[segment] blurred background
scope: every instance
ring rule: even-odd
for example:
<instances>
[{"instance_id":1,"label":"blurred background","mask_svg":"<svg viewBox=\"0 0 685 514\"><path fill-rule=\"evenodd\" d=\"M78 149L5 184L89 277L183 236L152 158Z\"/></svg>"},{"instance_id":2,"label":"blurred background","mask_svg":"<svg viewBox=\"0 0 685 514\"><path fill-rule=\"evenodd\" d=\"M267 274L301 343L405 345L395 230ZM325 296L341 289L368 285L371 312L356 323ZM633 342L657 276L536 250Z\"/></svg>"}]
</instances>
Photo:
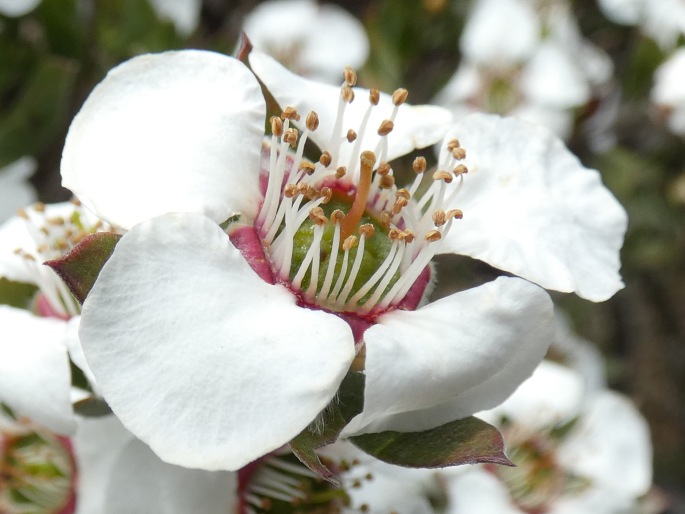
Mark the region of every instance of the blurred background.
<instances>
[{"instance_id":1,"label":"blurred background","mask_svg":"<svg viewBox=\"0 0 685 514\"><path fill-rule=\"evenodd\" d=\"M335 3L354 19L342 22L337 8L328 19L308 19L302 28L288 18L300 1L284 6L269 22L250 19L262 3L255 0L209 0L190 2L166 0L0 0L0 168L21 162L40 201L53 202L68 199L71 193L60 186L59 161L68 125L95 84L116 64L138 54L178 48L199 48L234 54L244 26L254 42L302 73L325 79L348 63L358 68L361 84L389 91L401 86L410 89L410 103L440 103L459 115L475 110L515 114L551 126L585 165L599 170L605 182L629 212L630 222L622 255L625 288L609 301L597 305L571 295L555 295L556 302L569 314L576 333L598 345L606 359L609 385L631 397L650 423L654 448L654 483L670 498L670 512L685 512L685 141L685 65L679 47L685 48L685 1L646 0L635 12L623 9L618 0L530 0L528 17L498 8L496 1L422 0L352 0ZM442 285L463 287L492 273L485 265L462 258L444 257L437 262ZM651 13L649 4L670 4L665 12ZM329 41L310 42L307 38L329 33ZM335 32L349 22L348 32Z\"/></svg>"}]
</instances>

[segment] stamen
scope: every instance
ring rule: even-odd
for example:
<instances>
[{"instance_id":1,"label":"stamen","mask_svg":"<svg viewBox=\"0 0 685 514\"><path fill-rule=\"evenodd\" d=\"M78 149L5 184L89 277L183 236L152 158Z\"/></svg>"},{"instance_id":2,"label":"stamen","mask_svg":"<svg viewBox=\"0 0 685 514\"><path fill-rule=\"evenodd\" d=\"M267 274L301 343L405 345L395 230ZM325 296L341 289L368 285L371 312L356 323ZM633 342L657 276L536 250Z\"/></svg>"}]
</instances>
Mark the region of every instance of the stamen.
<instances>
[{"instance_id":1,"label":"stamen","mask_svg":"<svg viewBox=\"0 0 685 514\"><path fill-rule=\"evenodd\" d=\"M355 294L347 303L345 307L354 308L358 303L376 284L384 275L393 261L399 246L399 242L396 238L386 258L376 271L367 281Z\"/></svg>"},{"instance_id":2,"label":"stamen","mask_svg":"<svg viewBox=\"0 0 685 514\"><path fill-rule=\"evenodd\" d=\"M336 299L336 303L341 305L345 303L356 280L364 255L364 251L365 241L373 236L375 232L373 225L369 224L360 225L358 232L361 237L352 269L341 293Z\"/></svg>"},{"instance_id":3,"label":"stamen","mask_svg":"<svg viewBox=\"0 0 685 514\"><path fill-rule=\"evenodd\" d=\"M349 257L349 251L353 248L357 246L358 242L358 237L351 235L344 240L343 245L344 254L343 255L343 261L339 275L332 292L330 297L337 298L345 278L347 274L348 263Z\"/></svg>"},{"instance_id":4,"label":"stamen","mask_svg":"<svg viewBox=\"0 0 685 514\"><path fill-rule=\"evenodd\" d=\"M331 221L334 225L334 233L331 248L331 253L323 285L318 297L324 300L326 299L331 286L339 252L340 236L340 226L346 215L340 210L336 208L331 215Z\"/></svg>"}]
</instances>

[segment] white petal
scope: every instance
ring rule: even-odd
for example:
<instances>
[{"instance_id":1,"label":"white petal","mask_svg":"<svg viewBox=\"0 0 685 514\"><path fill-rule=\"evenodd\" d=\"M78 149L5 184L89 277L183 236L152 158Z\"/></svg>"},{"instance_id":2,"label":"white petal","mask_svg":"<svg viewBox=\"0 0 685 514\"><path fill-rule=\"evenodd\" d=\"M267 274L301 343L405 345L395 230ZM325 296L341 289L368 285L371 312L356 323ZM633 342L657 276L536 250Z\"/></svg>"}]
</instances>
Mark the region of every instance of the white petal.
<instances>
[{"instance_id":1,"label":"white petal","mask_svg":"<svg viewBox=\"0 0 685 514\"><path fill-rule=\"evenodd\" d=\"M558 457L564 466L576 473L588 478L598 487L613 490L617 496L635 498L647 492L651 484L652 455L649 430L646 422L634 405L625 397L617 393L606 390L598 396L560 448Z\"/></svg>"},{"instance_id":2,"label":"white petal","mask_svg":"<svg viewBox=\"0 0 685 514\"><path fill-rule=\"evenodd\" d=\"M151 5L161 17L171 20L181 35L186 36L191 34L197 26L200 18L201 0L150 0Z\"/></svg>"},{"instance_id":3,"label":"white petal","mask_svg":"<svg viewBox=\"0 0 685 514\"><path fill-rule=\"evenodd\" d=\"M133 438L123 449L111 468L111 479L106 492L105 514L147 514L151 513L160 514L226 514L234 511L237 504L237 473L218 471L214 472L184 468L163 462L145 444Z\"/></svg>"},{"instance_id":4,"label":"white petal","mask_svg":"<svg viewBox=\"0 0 685 514\"><path fill-rule=\"evenodd\" d=\"M291 440L324 408L333 396L354 355L353 337L347 324L336 316L298 307L294 296L285 287L266 284L256 275L219 227L200 214L169 214L138 225L122 237L83 306L80 335L86 358L106 399L124 424L167 462L206 469L236 469Z\"/></svg>"},{"instance_id":5,"label":"white petal","mask_svg":"<svg viewBox=\"0 0 685 514\"><path fill-rule=\"evenodd\" d=\"M24 157L0 169L0 224L16 213L16 210L29 204L35 201L36 197L35 190L27 181L35 169L36 163L34 159L29 157Z\"/></svg>"},{"instance_id":6,"label":"white petal","mask_svg":"<svg viewBox=\"0 0 685 514\"><path fill-rule=\"evenodd\" d=\"M207 51L186 50L138 56L114 68L93 91L71 124L62 157L63 185L71 190L98 216L118 226L129 228L138 222L168 212L199 212L220 223L239 211L253 217L258 207L258 169L265 112L265 105L258 82L245 66L233 58Z\"/></svg>"},{"instance_id":7,"label":"white petal","mask_svg":"<svg viewBox=\"0 0 685 514\"><path fill-rule=\"evenodd\" d=\"M468 255L537 283L544 287L564 292L575 292L584 298L595 301L606 300L623 286L619 273L619 254L627 224L627 216L624 209L604 186L597 171L585 168L560 140L547 131L515 119L475 113L457 122L446 138L458 137L467 154L468 173L453 206L463 210L465 216L450 233L439 251ZM444 160L447 149L443 146L441 153Z\"/></svg>"},{"instance_id":8,"label":"white petal","mask_svg":"<svg viewBox=\"0 0 685 514\"><path fill-rule=\"evenodd\" d=\"M538 17L529 2L518 0L482 0L477 3L466 24L462 33L460 45L465 57L471 61L488 66L511 65L526 58L534 49L539 37L540 30Z\"/></svg>"},{"instance_id":9,"label":"white petal","mask_svg":"<svg viewBox=\"0 0 685 514\"><path fill-rule=\"evenodd\" d=\"M499 406L485 413L478 413L480 417L492 423L497 423L498 418L503 415L533 430L544 430L549 429L560 423L568 422L579 415L583 402L584 384L581 376L572 370L551 361L542 361L534 372L532 376L522 383L514 393Z\"/></svg>"},{"instance_id":10,"label":"white petal","mask_svg":"<svg viewBox=\"0 0 685 514\"><path fill-rule=\"evenodd\" d=\"M622 496L615 491L603 489L595 487L591 487L577 494L570 493L559 498L549 509L549 514L577 514L581 513L604 514L629 514L643 512L638 506L636 498Z\"/></svg>"},{"instance_id":11,"label":"white petal","mask_svg":"<svg viewBox=\"0 0 685 514\"><path fill-rule=\"evenodd\" d=\"M523 514L512 502L506 487L494 474L486 471L481 466L468 466L470 467L458 473L446 473L446 487L449 498L446 514Z\"/></svg>"},{"instance_id":12,"label":"white petal","mask_svg":"<svg viewBox=\"0 0 685 514\"><path fill-rule=\"evenodd\" d=\"M345 434L386 430L414 431L427 429L496 405L508 397L524 379L530 375L544 355L553 337L551 302L545 292L533 284L517 278L500 278L491 283L441 299L415 311L394 311L382 316L378 324L371 327L363 334L366 345L366 378L364 411L345 428Z\"/></svg>"},{"instance_id":13,"label":"white petal","mask_svg":"<svg viewBox=\"0 0 685 514\"><path fill-rule=\"evenodd\" d=\"M682 85L685 80L685 48L681 48L673 53L664 63L659 66L654 75L655 84L651 92L651 100L658 105L672 108L685 105L685 91L683 91Z\"/></svg>"},{"instance_id":14,"label":"white petal","mask_svg":"<svg viewBox=\"0 0 685 514\"><path fill-rule=\"evenodd\" d=\"M65 344L66 322L56 319L38 317L27 311L0 304L0 324L4 334L0 344L0 401L8 405L16 414L29 417L33 421L61 434L70 434L75 427L69 394L71 382L69 366Z\"/></svg>"},{"instance_id":15,"label":"white petal","mask_svg":"<svg viewBox=\"0 0 685 514\"><path fill-rule=\"evenodd\" d=\"M308 111L315 111L319 118L319 128L309 136L322 150L329 150L333 152L334 164L348 166L355 143L344 142L337 154L332 150L331 138L335 124L340 94L339 87L307 80L292 73L270 57L254 50L250 55L250 64L255 72L282 107L293 106L301 113L303 122ZM448 111L437 106L423 105L413 106L405 103L399 109L392 132L387 136L388 148L386 160L391 160L418 148L422 148L437 142L445 133L452 117ZM355 88L355 100L347 106L341 133L335 135L336 140L346 134L348 129L354 129L361 141L360 151L368 150L375 151L380 138L376 132L382 120L390 118L394 106L390 95L381 92L379 104L372 110L367 129L362 133L360 129L361 123L369 105L367 90Z\"/></svg>"},{"instance_id":16,"label":"white petal","mask_svg":"<svg viewBox=\"0 0 685 514\"><path fill-rule=\"evenodd\" d=\"M106 502L106 491L111 478L112 467L123 449L134 437L129 431L124 428L115 416L107 416L96 418L85 418L79 419L77 431L72 440L75 455L79 472L77 484L77 509L76 514L104 514Z\"/></svg>"},{"instance_id":17,"label":"white petal","mask_svg":"<svg viewBox=\"0 0 685 514\"><path fill-rule=\"evenodd\" d=\"M94 392L99 395L100 393L93 374L88 365L79 339L78 332L80 325L80 315L71 318L67 323L66 345L70 357L72 361L84 374Z\"/></svg>"},{"instance_id":18,"label":"white petal","mask_svg":"<svg viewBox=\"0 0 685 514\"><path fill-rule=\"evenodd\" d=\"M598 4L603 14L609 18L613 22L626 25L633 25L638 23L641 18L646 0L598 0Z\"/></svg>"},{"instance_id":19,"label":"white petal","mask_svg":"<svg viewBox=\"0 0 685 514\"><path fill-rule=\"evenodd\" d=\"M0 13L7 16L14 17L18 17L28 13L34 9L39 4L41 0L0 0Z\"/></svg>"}]
</instances>

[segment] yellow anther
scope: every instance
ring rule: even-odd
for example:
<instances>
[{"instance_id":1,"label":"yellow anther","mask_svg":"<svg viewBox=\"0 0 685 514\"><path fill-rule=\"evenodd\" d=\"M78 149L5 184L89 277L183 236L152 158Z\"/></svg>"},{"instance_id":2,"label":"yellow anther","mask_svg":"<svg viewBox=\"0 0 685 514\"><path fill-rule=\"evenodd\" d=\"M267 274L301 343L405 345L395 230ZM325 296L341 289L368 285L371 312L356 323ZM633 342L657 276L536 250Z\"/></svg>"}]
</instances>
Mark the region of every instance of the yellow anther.
<instances>
[{"instance_id":1,"label":"yellow anther","mask_svg":"<svg viewBox=\"0 0 685 514\"><path fill-rule=\"evenodd\" d=\"M393 228L388 231L388 237L393 241L400 239L400 236L402 233L399 229L395 228Z\"/></svg>"},{"instance_id":2,"label":"yellow anther","mask_svg":"<svg viewBox=\"0 0 685 514\"><path fill-rule=\"evenodd\" d=\"M270 119L271 131L273 135L277 137L281 137L283 133L283 123L282 121L279 117L273 116Z\"/></svg>"},{"instance_id":3,"label":"yellow anther","mask_svg":"<svg viewBox=\"0 0 685 514\"><path fill-rule=\"evenodd\" d=\"M319 192L318 194L319 198L324 198L323 202L321 203L326 204L331 200L333 192L331 188L327 187L323 187Z\"/></svg>"},{"instance_id":4,"label":"yellow anther","mask_svg":"<svg viewBox=\"0 0 685 514\"><path fill-rule=\"evenodd\" d=\"M36 212L41 212L41 213L45 212L46 208L45 204L41 202L37 202L33 204L32 207Z\"/></svg>"},{"instance_id":5,"label":"yellow anther","mask_svg":"<svg viewBox=\"0 0 685 514\"><path fill-rule=\"evenodd\" d=\"M281 114L281 117L283 120L288 119L299 121L300 120L300 116L295 108L291 106L287 106Z\"/></svg>"},{"instance_id":6,"label":"yellow anther","mask_svg":"<svg viewBox=\"0 0 685 514\"><path fill-rule=\"evenodd\" d=\"M315 224L321 226L327 224L327 219L321 207L315 207L310 210L309 215L310 220Z\"/></svg>"},{"instance_id":7,"label":"yellow anther","mask_svg":"<svg viewBox=\"0 0 685 514\"><path fill-rule=\"evenodd\" d=\"M283 140L292 146L293 148L296 147L299 133L297 129L293 128L289 128L284 134L283 136Z\"/></svg>"},{"instance_id":8,"label":"yellow anther","mask_svg":"<svg viewBox=\"0 0 685 514\"><path fill-rule=\"evenodd\" d=\"M357 137L357 133L354 130L350 129L347 132L346 137L347 141L351 143L355 141Z\"/></svg>"},{"instance_id":9,"label":"yellow anther","mask_svg":"<svg viewBox=\"0 0 685 514\"><path fill-rule=\"evenodd\" d=\"M311 131L315 131L318 128L319 124L319 119L317 114L313 111L311 111L307 116L306 121L306 125L307 129Z\"/></svg>"},{"instance_id":10,"label":"yellow anther","mask_svg":"<svg viewBox=\"0 0 685 514\"><path fill-rule=\"evenodd\" d=\"M393 175L388 174L380 177L379 182L379 187L383 189L388 189L392 188L395 184L395 179Z\"/></svg>"},{"instance_id":11,"label":"yellow anther","mask_svg":"<svg viewBox=\"0 0 685 514\"><path fill-rule=\"evenodd\" d=\"M355 96L353 91L352 88L346 85L347 86L343 86L341 90L341 94L342 98L345 102L350 103L353 101Z\"/></svg>"},{"instance_id":12,"label":"yellow anther","mask_svg":"<svg viewBox=\"0 0 685 514\"><path fill-rule=\"evenodd\" d=\"M402 197L397 197L395 201L391 211L393 215L397 215L408 203L408 200Z\"/></svg>"},{"instance_id":13,"label":"yellow anther","mask_svg":"<svg viewBox=\"0 0 685 514\"><path fill-rule=\"evenodd\" d=\"M79 199L75 197L72 197L70 200L71 203L76 206L79 207L81 206L81 203Z\"/></svg>"},{"instance_id":14,"label":"yellow anther","mask_svg":"<svg viewBox=\"0 0 685 514\"><path fill-rule=\"evenodd\" d=\"M382 121L378 129L378 135L383 136L389 135L388 134L392 131L394 127L394 123L390 120L386 120L388 119Z\"/></svg>"},{"instance_id":15,"label":"yellow anther","mask_svg":"<svg viewBox=\"0 0 685 514\"><path fill-rule=\"evenodd\" d=\"M338 179L342 178L346 173L346 168L345 166L341 166L336 169L335 177Z\"/></svg>"},{"instance_id":16,"label":"yellow anther","mask_svg":"<svg viewBox=\"0 0 685 514\"><path fill-rule=\"evenodd\" d=\"M343 74L345 83L347 87L355 86L357 82L357 76L356 72L349 66L344 68Z\"/></svg>"},{"instance_id":17,"label":"yellow anther","mask_svg":"<svg viewBox=\"0 0 685 514\"><path fill-rule=\"evenodd\" d=\"M414 241L415 237L416 237L412 230L407 229L402 233L401 240L408 244Z\"/></svg>"},{"instance_id":18,"label":"yellow anther","mask_svg":"<svg viewBox=\"0 0 685 514\"><path fill-rule=\"evenodd\" d=\"M314 173L315 169L315 165L312 163L308 161L302 161L299 166L299 170L304 170L306 174L310 175Z\"/></svg>"},{"instance_id":19,"label":"yellow anther","mask_svg":"<svg viewBox=\"0 0 685 514\"><path fill-rule=\"evenodd\" d=\"M320 164L321 164L326 168L327 168L331 165L332 161L332 157L330 153L328 151L324 151L321 155L319 159Z\"/></svg>"},{"instance_id":20,"label":"yellow anther","mask_svg":"<svg viewBox=\"0 0 685 514\"><path fill-rule=\"evenodd\" d=\"M463 164L458 164L453 170L454 175L457 176L468 173L468 168Z\"/></svg>"},{"instance_id":21,"label":"yellow anther","mask_svg":"<svg viewBox=\"0 0 685 514\"><path fill-rule=\"evenodd\" d=\"M25 220L29 220L29 217L25 209L21 208L16 211L17 216Z\"/></svg>"},{"instance_id":22,"label":"yellow anther","mask_svg":"<svg viewBox=\"0 0 685 514\"><path fill-rule=\"evenodd\" d=\"M339 209L335 209L331 214L330 221L335 224L338 223L342 223L346 217L343 211Z\"/></svg>"},{"instance_id":23,"label":"yellow anther","mask_svg":"<svg viewBox=\"0 0 685 514\"><path fill-rule=\"evenodd\" d=\"M441 232L437 230L431 230L426 234L425 239L428 242L433 242L437 241L441 239Z\"/></svg>"},{"instance_id":24,"label":"yellow anther","mask_svg":"<svg viewBox=\"0 0 685 514\"><path fill-rule=\"evenodd\" d=\"M447 183L451 183L453 179L453 177L449 172L442 170L437 170L437 171L433 173L433 180L443 180Z\"/></svg>"},{"instance_id":25,"label":"yellow anther","mask_svg":"<svg viewBox=\"0 0 685 514\"><path fill-rule=\"evenodd\" d=\"M460 160L465 158L466 156L466 151L464 148L458 147L459 148L454 148L452 151L452 155L455 159Z\"/></svg>"},{"instance_id":26,"label":"yellow anther","mask_svg":"<svg viewBox=\"0 0 685 514\"><path fill-rule=\"evenodd\" d=\"M462 219L463 217L463 212L459 209L454 209L447 211L446 215L447 219L451 218L458 219Z\"/></svg>"},{"instance_id":27,"label":"yellow anther","mask_svg":"<svg viewBox=\"0 0 685 514\"><path fill-rule=\"evenodd\" d=\"M353 235L351 235L344 239L343 245L343 249L344 251L348 251L353 248L357 246L358 242L358 238Z\"/></svg>"},{"instance_id":28,"label":"yellow anther","mask_svg":"<svg viewBox=\"0 0 685 514\"><path fill-rule=\"evenodd\" d=\"M409 200L411 199L411 195L409 191L405 188L400 188L402 189L397 190L395 194L396 197L401 198L399 197Z\"/></svg>"},{"instance_id":29,"label":"yellow anther","mask_svg":"<svg viewBox=\"0 0 685 514\"><path fill-rule=\"evenodd\" d=\"M392 100L393 104L397 106L401 105L407 100L408 94L408 90L407 90L403 88L396 89L392 96Z\"/></svg>"},{"instance_id":30,"label":"yellow anther","mask_svg":"<svg viewBox=\"0 0 685 514\"><path fill-rule=\"evenodd\" d=\"M378 89L373 88L369 90L369 100L372 105L378 105L380 98L380 94Z\"/></svg>"},{"instance_id":31,"label":"yellow anther","mask_svg":"<svg viewBox=\"0 0 685 514\"><path fill-rule=\"evenodd\" d=\"M420 174L425 172L427 168L427 162L425 158L426 157L420 156L415 158L412 165L413 169L416 174Z\"/></svg>"},{"instance_id":32,"label":"yellow anther","mask_svg":"<svg viewBox=\"0 0 685 514\"><path fill-rule=\"evenodd\" d=\"M454 138L449 141L447 145L447 149L451 152L456 148L460 147L460 141L456 138Z\"/></svg>"},{"instance_id":33,"label":"yellow anther","mask_svg":"<svg viewBox=\"0 0 685 514\"><path fill-rule=\"evenodd\" d=\"M386 211L382 211L380 214L380 224L382 227L387 229L389 227L392 217L390 213Z\"/></svg>"},{"instance_id":34,"label":"yellow anther","mask_svg":"<svg viewBox=\"0 0 685 514\"><path fill-rule=\"evenodd\" d=\"M284 192L284 196L287 198L292 198L298 194L298 186L294 184L290 183L285 185Z\"/></svg>"},{"instance_id":35,"label":"yellow anther","mask_svg":"<svg viewBox=\"0 0 685 514\"><path fill-rule=\"evenodd\" d=\"M374 236L375 234L375 229L373 225L371 224L362 224L358 229L358 233L366 239L368 239Z\"/></svg>"},{"instance_id":36,"label":"yellow anther","mask_svg":"<svg viewBox=\"0 0 685 514\"><path fill-rule=\"evenodd\" d=\"M381 176L386 175L390 172L392 168L391 167L387 162L382 162L378 167L376 171L377 174Z\"/></svg>"},{"instance_id":37,"label":"yellow anther","mask_svg":"<svg viewBox=\"0 0 685 514\"><path fill-rule=\"evenodd\" d=\"M442 226L446 223L447 219L445 211L441 210L437 210L433 213L432 218L435 226L438 227Z\"/></svg>"}]
</instances>

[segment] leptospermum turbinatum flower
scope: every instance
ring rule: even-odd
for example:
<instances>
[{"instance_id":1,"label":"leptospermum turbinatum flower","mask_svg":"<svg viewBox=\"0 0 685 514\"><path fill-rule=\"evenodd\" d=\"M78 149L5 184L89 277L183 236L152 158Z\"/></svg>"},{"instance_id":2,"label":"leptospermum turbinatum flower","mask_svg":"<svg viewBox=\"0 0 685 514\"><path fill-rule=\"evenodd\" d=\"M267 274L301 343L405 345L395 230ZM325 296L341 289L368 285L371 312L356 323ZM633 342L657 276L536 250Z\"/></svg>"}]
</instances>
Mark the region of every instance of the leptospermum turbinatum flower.
<instances>
[{"instance_id":1,"label":"leptospermum turbinatum flower","mask_svg":"<svg viewBox=\"0 0 685 514\"><path fill-rule=\"evenodd\" d=\"M207 469L236 469L292 440L315 420L322 434L329 419L322 410L342 403L337 392L351 365L363 379L363 404L346 418L345 436L392 430L417 431L431 429L500 403L532 372L552 340L551 301L540 286L578 293L593 300L606 299L621 287L618 253L626 223L624 211L602 185L597 173L586 169L550 134L515 121L478 116L450 125L450 116L439 107L407 105L404 89L391 95L355 88L355 74L348 69L341 89L296 77L266 55L252 51L249 65L283 108L282 115L269 121L271 135L264 136L265 103L258 81L241 61L210 52L182 51L136 57L111 71L92 93L70 127L62 159L63 182L98 216L128 231L119 242L84 301L80 334L86 357L106 400L125 426L168 462ZM434 278L429 262L435 254L456 252L474 256L522 278L508 276L426 305L428 286ZM399 156L443 139L437 172L429 173L422 158L415 160L416 182L398 189L390 162ZM321 151L318 161L304 158L305 142L312 141ZM419 194L424 175L429 185L424 195Z\"/></svg>"}]
</instances>

